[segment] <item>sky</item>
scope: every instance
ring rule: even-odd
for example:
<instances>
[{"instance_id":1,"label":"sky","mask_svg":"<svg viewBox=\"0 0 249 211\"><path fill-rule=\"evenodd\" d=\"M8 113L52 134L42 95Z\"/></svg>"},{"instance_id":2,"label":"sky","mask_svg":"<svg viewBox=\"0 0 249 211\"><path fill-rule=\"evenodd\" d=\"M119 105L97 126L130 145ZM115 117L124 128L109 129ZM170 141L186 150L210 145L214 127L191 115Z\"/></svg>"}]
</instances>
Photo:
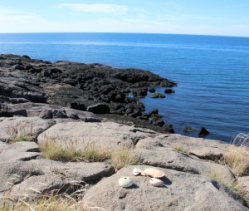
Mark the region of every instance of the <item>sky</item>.
<instances>
[{"instance_id":1,"label":"sky","mask_svg":"<svg viewBox=\"0 0 249 211\"><path fill-rule=\"evenodd\" d=\"M117 1L111 0L48 0L0 0L0 33L53 32L117 32L140 33L159 33L182 34L216 35L233 36L242 36L249 37L249 0L173 0L121 0Z\"/></svg>"}]
</instances>

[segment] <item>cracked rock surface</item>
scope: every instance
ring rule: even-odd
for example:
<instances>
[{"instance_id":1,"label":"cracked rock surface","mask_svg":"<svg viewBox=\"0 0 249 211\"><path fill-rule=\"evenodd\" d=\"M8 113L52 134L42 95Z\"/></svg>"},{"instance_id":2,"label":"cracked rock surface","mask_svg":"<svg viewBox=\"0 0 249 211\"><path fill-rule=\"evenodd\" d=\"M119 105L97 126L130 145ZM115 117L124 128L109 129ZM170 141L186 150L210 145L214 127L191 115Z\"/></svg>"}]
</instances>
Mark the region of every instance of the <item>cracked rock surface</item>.
<instances>
[{"instance_id":1,"label":"cracked rock surface","mask_svg":"<svg viewBox=\"0 0 249 211\"><path fill-rule=\"evenodd\" d=\"M72 144L78 148L82 147L82 143L89 141L96 144L96 147L105 147L114 151L123 147L132 146L139 160L136 166L127 166L116 172L109 159L103 162L63 162L46 159L40 150L37 142L19 142L8 144L4 142L0 142L0 201L19 199L27 200L41 197L49 193L77 195L78 199L82 201L87 209L95 207L101 210L182 210L188 211L197 210L248 210L241 196L227 188L224 184L231 184L236 180L243 191L248 194L248 177L236 178L227 166L214 161L223 155L229 145L219 142L187 137L179 135L158 133L154 131L110 122L85 122L67 118L48 120L35 117L12 117L8 118L2 118L3 122L24 122L33 120L34 128L41 128L33 131L44 131L34 140L40 143L44 141L56 142L64 147ZM149 177L132 175L132 169L137 168L144 169L150 167L156 168L164 172L166 176L162 179L166 187L155 187L150 184ZM132 178L135 184L130 188L121 188L118 184L118 179L124 176L128 176ZM174 146L180 146L187 151L182 152L175 150ZM6 139L6 133L0 133L1 140ZM219 182L213 179L213 175L219 175Z\"/></svg>"}]
</instances>

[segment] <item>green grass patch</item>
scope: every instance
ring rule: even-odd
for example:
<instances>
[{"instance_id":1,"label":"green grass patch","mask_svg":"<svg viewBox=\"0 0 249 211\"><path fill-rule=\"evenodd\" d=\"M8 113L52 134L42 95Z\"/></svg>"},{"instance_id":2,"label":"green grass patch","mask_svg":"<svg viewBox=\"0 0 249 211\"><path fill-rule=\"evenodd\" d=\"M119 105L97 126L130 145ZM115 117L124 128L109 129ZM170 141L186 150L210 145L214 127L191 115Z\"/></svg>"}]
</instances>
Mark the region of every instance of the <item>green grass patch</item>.
<instances>
[{"instance_id":1,"label":"green grass patch","mask_svg":"<svg viewBox=\"0 0 249 211\"><path fill-rule=\"evenodd\" d=\"M185 148L181 146L177 145L174 145L173 147L172 145L172 149L177 152L187 155L189 155L189 151Z\"/></svg>"}]
</instances>

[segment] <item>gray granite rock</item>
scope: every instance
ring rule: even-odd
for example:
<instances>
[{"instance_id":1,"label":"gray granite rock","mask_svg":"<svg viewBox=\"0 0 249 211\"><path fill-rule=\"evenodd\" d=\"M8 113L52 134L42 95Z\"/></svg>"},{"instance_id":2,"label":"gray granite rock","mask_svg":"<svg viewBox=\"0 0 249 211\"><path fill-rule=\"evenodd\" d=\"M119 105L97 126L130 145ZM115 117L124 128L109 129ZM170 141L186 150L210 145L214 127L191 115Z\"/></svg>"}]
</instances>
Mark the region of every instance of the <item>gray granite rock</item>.
<instances>
[{"instance_id":1,"label":"gray granite rock","mask_svg":"<svg viewBox=\"0 0 249 211\"><path fill-rule=\"evenodd\" d=\"M48 140L52 140L64 145L72 144L79 147L83 147L88 143L94 143L97 147L110 148L116 148L122 146L132 146L136 144L139 140L148 137L153 137L156 133L150 130L142 129L137 129L132 126L127 126L112 122L96 123L74 122L66 122L64 123L59 123L50 128L46 131L44 133L40 134L38 138L38 142L41 143Z\"/></svg>"},{"instance_id":2,"label":"gray granite rock","mask_svg":"<svg viewBox=\"0 0 249 211\"><path fill-rule=\"evenodd\" d=\"M181 211L183 210L188 211L213 210L244 211L249 210L243 204L238 195L232 193L222 185L204 176L190 174L173 170L163 169L157 168L165 173L166 176L163 180L166 187L154 187L149 182L150 178L142 176L133 177L132 172L133 168L138 167L142 169L150 166L129 166L122 169L114 175L111 176L102 180L96 185L90 188L85 195L83 199L84 206L88 209L99 208L99 210L122 210L126 211L149 210L166 211L164 210ZM122 176L128 176L133 178L135 184L131 187L126 189L119 186L118 181Z\"/></svg>"},{"instance_id":3,"label":"gray granite rock","mask_svg":"<svg viewBox=\"0 0 249 211\"><path fill-rule=\"evenodd\" d=\"M24 102L24 103L13 104L5 103L1 104L0 109L0 115L9 117L16 116L35 117L39 117L43 119L48 119L65 118L78 119L82 121L89 122L98 122L100 121L98 117L92 113L91 112L83 111L78 110L60 106L58 105L53 105L41 103Z\"/></svg>"},{"instance_id":4,"label":"gray granite rock","mask_svg":"<svg viewBox=\"0 0 249 211\"><path fill-rule=\"evenodd\" d=\"M54 124L55 124L55 120L44 120L38 117L12 117L8 118L4 117L0 117L0 140L3 141L7 141L11 139L16 138L20 136L27 136L34 139L35 138L41 133L46 130Z\"/></svg>"},{"instance_id":5,"label":"gray granite rock","mask_svg":"<svg viewBox=\"0 0 249 211\"><path fill-rule=\"evenodd\" d=\"M151 141L152 145L154 142L159 141L163 146L171 149L172 147L176 146L180 146L188 150L190 154L194 155L202 159L206 159L213 160L221 158L229 146L230 145L226 143L221 141L215 140L209 140L207 139L190 137L182 135L176 134L159 134L153 141L149 140L144 142L139 143L139 145L145 144L148 148Z\"/></svg>"},{"instance_id":6,"label":"gray granite rock","mask_svg":"<svg viewBox=\"0 0 249 211\"><path fill-rule=\"evenodd\" d=\"M226 166L218 164L213 162L202 160L197 158L180 152L182 148L181 147L179 151L175 151L174 148L170 148L166 147L165 141L163 138L162 140L156 139L146 138L148 139L140 140L136 147L135 152L140 159L143 164L154 166L159 166L165 168L174 169L179 171L188 172L195 174L199 174L218 178L225 182L232 182L235 180L235 176L232 173Z\"/></svg>"},{"instance_id":7,"label":"gray granite rock","mask_svg":"<svg viewBox=\"0 0 249 211\"><path fill-rule=\"evenodd\" d=\"M53 191L68 192L72 192L76 190L80 187L86 184L94 184L102 178L111 175L114 171L110 164L102 162L102 163L94 162L96 163L74 162L61 162L45 159L39 151L37 143L32 142L20 142L12 144L1 144L0 147L0 198L4 198L5 193L7 192L7 198L15 199L20 197L29 198L41 196L46 193Z\"/></svg>"}]
</instances>

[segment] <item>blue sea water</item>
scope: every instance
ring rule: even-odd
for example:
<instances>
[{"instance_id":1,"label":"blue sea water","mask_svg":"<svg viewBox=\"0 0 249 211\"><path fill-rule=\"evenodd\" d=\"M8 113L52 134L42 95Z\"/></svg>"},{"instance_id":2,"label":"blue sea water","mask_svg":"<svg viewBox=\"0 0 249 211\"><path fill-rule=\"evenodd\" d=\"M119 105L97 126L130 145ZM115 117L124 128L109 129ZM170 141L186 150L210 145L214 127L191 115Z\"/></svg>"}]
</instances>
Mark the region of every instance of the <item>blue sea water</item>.
<instances>
[{"instance_id":1,"label":"blue sea water","mask_svg":"<svg viewBox=\"0 0 249 211\"><path fill-rule=\"evenodd\" d=\"M175 89L176 93L169 95L164 99L152 99L147 97L140 100L145 103L147 111L153 108L158 108L167 123L172 123L176 133L186 134L182 131L185 126L190 126L197 129L203 126L207 128L211 134L206 138L222 140L228 142L232 141L232 137L239 133L249 133L249 38L185 35L143 34L94 33L40 33L36 34L0 34L0 53L7 53L23 55L28 55L33 58L51 61L62 60L68 60L86 63L101 63L112 66L122 68L134 67L147 70L174 81L179 85ZM185 135L196 136L196 130ZM157 91L163 93L165 88L158 88Z\"/></svg>"}]
</instances>

